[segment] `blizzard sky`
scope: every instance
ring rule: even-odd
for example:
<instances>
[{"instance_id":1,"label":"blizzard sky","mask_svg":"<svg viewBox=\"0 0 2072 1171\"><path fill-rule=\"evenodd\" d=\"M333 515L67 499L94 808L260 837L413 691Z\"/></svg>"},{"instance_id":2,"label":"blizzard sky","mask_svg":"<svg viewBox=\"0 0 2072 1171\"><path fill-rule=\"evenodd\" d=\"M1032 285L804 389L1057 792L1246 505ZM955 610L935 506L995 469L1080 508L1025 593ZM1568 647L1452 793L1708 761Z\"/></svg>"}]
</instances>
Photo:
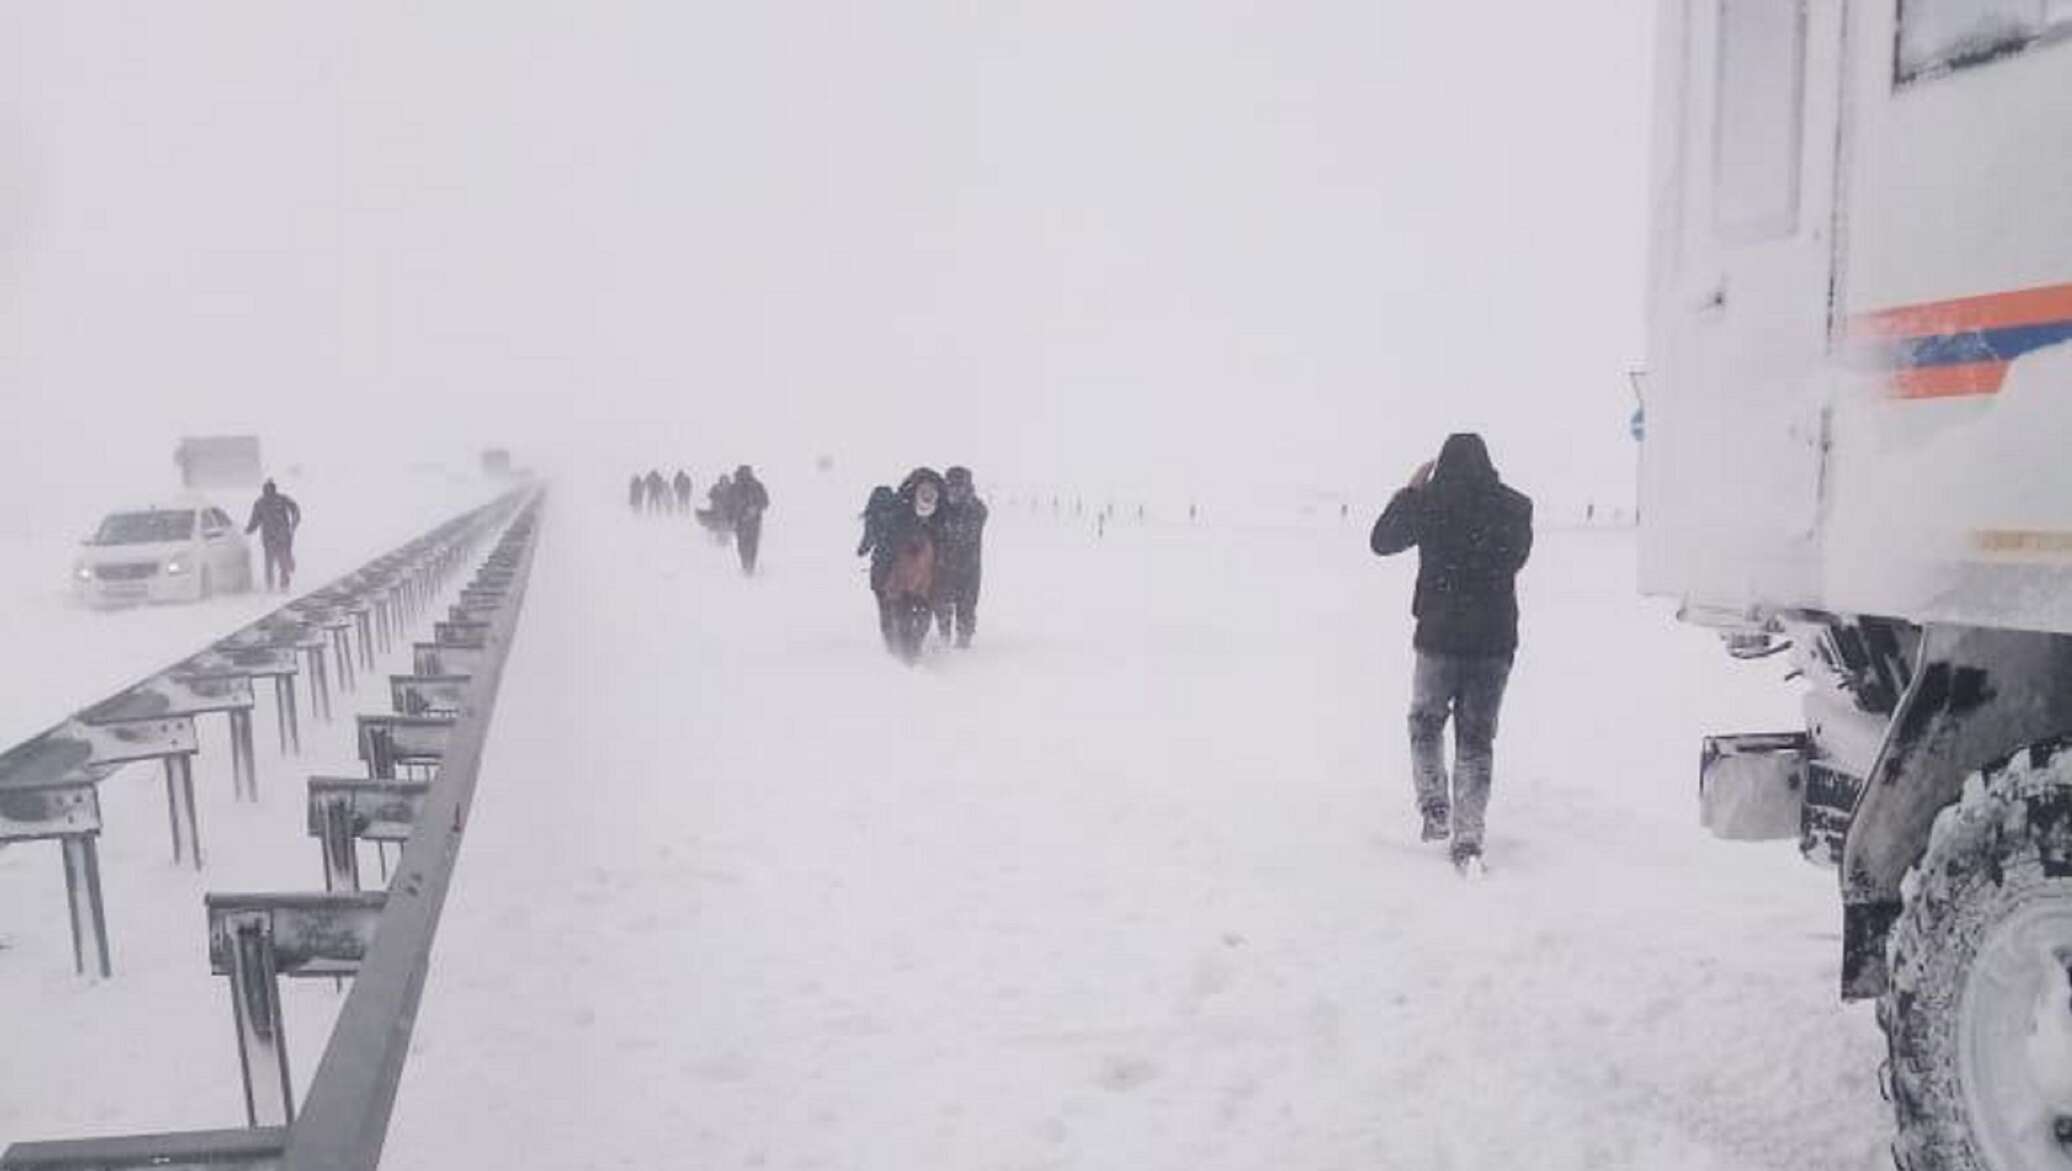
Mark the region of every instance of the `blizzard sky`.
<instances>
[{"instance_id":1,"label":"blizzard sky","mask_svg":"<svg viewBox=\"0 0 2072 1171\"><path fill-rule=\"evenodd\" d=\"M0 9L0 336L0 476L29 482L61 465L120 456L163 465L181 432L258 431L276 456L375 450L412 419L412 455L507 442L538 464L578 451L701 468L745 459L783 469L824 451L849 464L973 463L988 482L1196 492L1266 487L1385 493L1452 428L1482 428L1508 478L1548 502L1630 494L1627 365L1640 359L1651 5L1635 0L1576 5L1214 0L687 4L677 0L412 4L63 1Z\"/></svg>"}]
</instances>

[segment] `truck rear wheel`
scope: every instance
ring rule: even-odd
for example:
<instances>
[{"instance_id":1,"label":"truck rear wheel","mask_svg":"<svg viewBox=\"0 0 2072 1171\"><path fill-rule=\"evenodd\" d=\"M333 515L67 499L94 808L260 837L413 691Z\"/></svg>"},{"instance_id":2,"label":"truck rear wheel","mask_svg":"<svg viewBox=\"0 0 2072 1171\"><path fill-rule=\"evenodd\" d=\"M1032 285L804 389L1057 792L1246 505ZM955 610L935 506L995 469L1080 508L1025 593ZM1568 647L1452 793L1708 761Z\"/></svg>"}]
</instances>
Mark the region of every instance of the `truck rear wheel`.
<instances>
[{"instance_id":1,"label":"truck rear wheel","mask_svg":"<svg viewBox=\"0 0 2072 1171\"><path fill-rule=\"evenodd\" d=\"M1962 797L1938 816L1926 851L1904 885L1905 909L1891 939L1889 985L1877 1008L1890 1050L1889 1083L1896 1114L1895 1163L1904 1171L2067 1171L2072 1168L2072 747L2061 739L2034 746L1967 779Z\"/></svg>"}]
</instances>

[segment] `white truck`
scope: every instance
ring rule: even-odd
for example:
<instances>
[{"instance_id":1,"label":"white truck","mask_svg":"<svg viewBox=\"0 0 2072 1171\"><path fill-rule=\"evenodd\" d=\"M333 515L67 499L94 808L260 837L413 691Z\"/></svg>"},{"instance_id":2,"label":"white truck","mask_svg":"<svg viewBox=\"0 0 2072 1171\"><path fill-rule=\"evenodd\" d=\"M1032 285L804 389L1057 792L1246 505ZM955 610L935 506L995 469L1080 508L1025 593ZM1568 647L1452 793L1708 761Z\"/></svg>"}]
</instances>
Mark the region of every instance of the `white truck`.
<instances>
[{"instance_id":1,"label":"white truck","mask_svg":"<svg viewBox=\"0 0 2072 1171\"><path fill-rule=\"evenodd\" d=\"M1659 0L1645 434L1641 459L1641 588L1679 600L1686 620L1719 627L1735 654L1789 653L1805 686L1803 728L1709 739L1701 754L1701 816L1727 837L1797 837L1807 857L1839 868L1844 996L1877 999L1890 1050L1886 1084L1897 1114L1896 1162L1905 1169L2072 1169L2072 551L2072 0Z\"/></svg>"},{"instance_id":2,"label":"white truck","mask_svg":"<svg viewBox=\"0 0 2072 1171\"><path fill-rule=\"evenodd\" d=\"M174 459L180 469L182 486L191 491L234 489L256 489L264 477L260 443L256 436L206 436L183 438L176 449Z\"/></svg>"}]
</instances>

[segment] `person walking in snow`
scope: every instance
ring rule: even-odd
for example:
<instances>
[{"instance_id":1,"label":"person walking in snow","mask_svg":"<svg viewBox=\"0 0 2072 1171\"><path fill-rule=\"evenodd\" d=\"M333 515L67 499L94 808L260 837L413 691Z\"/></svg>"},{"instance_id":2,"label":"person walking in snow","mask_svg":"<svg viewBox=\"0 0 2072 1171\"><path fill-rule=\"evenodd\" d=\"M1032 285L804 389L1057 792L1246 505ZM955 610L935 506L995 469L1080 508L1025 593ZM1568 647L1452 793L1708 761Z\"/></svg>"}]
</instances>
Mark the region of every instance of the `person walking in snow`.
<instances>
[{"instance_id":1,"label":"person walking in snow","mask_svg":"<svg viewBox=\"0 0 2072 1171\"><path fill-rule=\"evenodd\" d=\"M1503 695L1519 641L1515 577L1529 557L1532 541L1531 499L1502 483L1480 436L1470 433L1449 435L1437 459L1420 467L1406 488L1398 491L1372 529L1372 552L1384 557L1417 547L1419 565L1413 602L1415 666L1409 728L1414 784L1426 841L1451 840L1451 860L1464 871L1480 865L1493 771L1493 747ZM1454 724L1455 752L1450 785L1442 739L1449 716Z\"/></svg>"},{"instance_id":2,"label":"person walking in snow","mask_svg":"<svg viewBox=\"0 0 2072 1171\"><path fill-rule=\"evenodd\" d=\"M975 632L976 612L982 574L982 536L989 513L986 503L977 497L971 470L955 465L945 473L945 498L941 512L935 607L940 632L946 642L952 638L953 622L955 643L960 648L968 648Z\"/></svg>"},{"instance_id":3,"label":"person walking in snow","mask_svg":"<svg viewBox=\"0 0 2072 1171\"><path fill-rule=\"evenodd\" d=\"M901 485L886 538L892 554L881 596L890 613L894 652L910 664L918 660L933 620L938 563L939 513L945 490L941 475L923 467L912 472Z\"/></svg>"},{"instance_id":4,"label":"person walking in snow","mask_svg":"<svg viewBox=\"0 0 2072 1171\"><path fill-rule=\"evenodd\" d=\"M899 496L890 486L880 485L873 489L862 515L863 533L855 554L870 557L869 585L877 606L880 631L888 650L897 650L892 605L886 589L894 556L894 539L901 503Z\"/></svg>"},{"instance_id":5,"label":"person walking in snow","mask_svg":"<svg viewBox=\"0 0 2072 1171\"><path fill-rule=\"evenodd\" d=\"M668 509L668 486L658 470L651 470L645 477L644 486L649 514L660 514Z\"/></svg>"},{"instance_id":6,"label":"person walking in snow","mask_svg":"<svg viewBox=\"0 0 2072 1171\"><path fill-rule=\"evenodd\" d=\"M770 504L768 493L749 465L743 464L735 471L730 496L732 525L743 574L754 575L759 551L763 515Z\"/></svg>"},{"instance_id":7,"label":"person walking in snow","mask_svg":"<svg viewBox=\"0 0 2072 1171\"><path fill-rule=\"evenodd\" d=\"M673 476L674 502L675 511L681 514L688 514L691 510L693 483L691 477L680 467Z\"/></svg>"},{"instance_id":8,"label":"person walking in snow","mask_svg":"<svg viewBox=\"0 0 2072 1171\"><path fill-rule=\"evenodd\" d=\"M261 535L266 581L269 590L288 591L294 567L293 540L301 519L300 507L289 497L279 492L274 481L269 479L263 485L261 494L252 507L246 530L247 534L257 531Z\"/></svg>"},{"instance_id":9,"label":"person walking in snow","mask_svg":"<svg viewBox=\"0 0 2072 1171\"><path fill-rule=\"evenodd\" d=\"M645 489L643 478L637 473L630 479L628 498L630 508L637 515L641 514L644 504Z\"/></svg>"},{"instance_id":10,"label":"person walking in snow","mask_svg":"<svg viewBox=\"0 0 2072 1171\"><path fill-rule=\"evenodd\" d=\"M723 545L731 539L732 481L729 475L721 475L708 490L707 507L696 512L696 518L706 529L715 543Z\"/></svg>"}]
</instances>

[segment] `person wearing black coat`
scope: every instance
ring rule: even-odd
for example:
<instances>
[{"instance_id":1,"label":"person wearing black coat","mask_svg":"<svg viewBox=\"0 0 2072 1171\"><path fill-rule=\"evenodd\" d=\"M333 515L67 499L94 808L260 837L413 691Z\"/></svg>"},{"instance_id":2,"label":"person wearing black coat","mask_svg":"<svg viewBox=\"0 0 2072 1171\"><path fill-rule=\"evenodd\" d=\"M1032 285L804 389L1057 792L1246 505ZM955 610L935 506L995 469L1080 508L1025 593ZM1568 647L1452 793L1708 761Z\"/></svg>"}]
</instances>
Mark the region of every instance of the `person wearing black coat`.
<instances>
[{"instance_id":1,"label":"person wearing black coat","mask_svg":"<svg viewBox=\"0 0 2072 1171\"><path fill-rule=\"evenodd\" d=\"M1394 496L1372 530L1370 545L1382 557L1418 548L1419 566L1413 602L1416 661L1409 724L1413 772L1426 841L1451 839L1450 853L1457 868L1480 863L1493 770L1493 746L1502 699L1519 640L1515 577L1528 559L1532 543L1531 499L1502 483L1481 437L1470 432L1450 435L1436 460L1421 467L1408 485ZM1442 738L1449 716L1454 723L1455 761L1449 785Z\"/></svg>"},{"instance_id":2,"label":"person wearing black coat","mask_svg":"<svg viewBox=\"0 0 2072 1171\"><path fill-rule=\"evenodd\" d=\"M880 485L873 489L862 515L863 533L855 554L870 557L869 585L877 605L881 635L888 649L896 649L894 615L886 587L895 554L894 536L901 504L899 496L890 486Z\"/></svg>"},{"instance_id":3,"label":"person wearing black coat","mask_svg":"<svg viewBox=\"0 0 2072 1171\"><path fill-rule=\"evenodd\" d=\"M945 496L940 522L940 544L935 603L936 618L944 640L951 639L953 624L956 646L968 649L975 632L976 614L982 575L982 537L989 514L986 504L976 496L972 473L967 467L953 466L944 474Z\"/></svg>"},{"instance_id":4,"label":"person wearing black coat","mask_svg":"<svg viewBox=\"0 0 2072 1171\"><path fill-rule=\"evenodd\" d=\"M767 490L755 476L750 466L745 464L736 469L728 498L737 549L743 573L751 575L755 572L759 550L763 515L770 503Z\"/></svg>"},{"instance_id":5,"label":"person wearing black coat","mask_svg":"<svg viewBox=\"0 0 2072 1171\"><path fill-rule=\"evenodd\" d=\"M293 499L278 491L275 482L270 479L264 482L261 495L253 504L245 532L258 531L261 537L265 574L268 590L288 591L294 567L293 540L302 518L299 507Z\"/></svg>"}]
</instances>

